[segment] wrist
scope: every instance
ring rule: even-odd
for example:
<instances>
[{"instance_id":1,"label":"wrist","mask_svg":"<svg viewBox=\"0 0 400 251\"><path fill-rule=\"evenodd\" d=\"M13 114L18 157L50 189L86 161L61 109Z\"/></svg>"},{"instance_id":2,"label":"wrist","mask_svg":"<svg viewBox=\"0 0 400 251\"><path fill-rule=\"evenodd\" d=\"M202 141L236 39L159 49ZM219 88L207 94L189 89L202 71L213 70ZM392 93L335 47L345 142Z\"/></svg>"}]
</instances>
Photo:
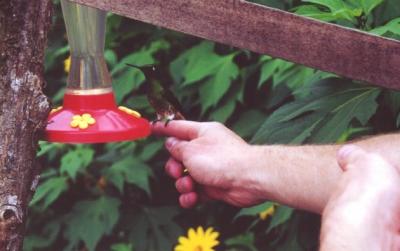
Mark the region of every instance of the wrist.
<instances>
[{"instance_id":1,"label":"wrist","mask_svg":"<svg viewBox=\"0 0 400 251\"><path fill-rule=\"evenodd\" d=\"M243 165L243 170L238 174L242 181L240 185L249 189L254 195L257 201L262 202L271 199L271 195L269 190L271 182L270 181L273 177L269 171L267 167L268 156L265 152L266 150L266 146L248 145L245 151L246 153L245 163Z\"/></svg>"}]
</instances>

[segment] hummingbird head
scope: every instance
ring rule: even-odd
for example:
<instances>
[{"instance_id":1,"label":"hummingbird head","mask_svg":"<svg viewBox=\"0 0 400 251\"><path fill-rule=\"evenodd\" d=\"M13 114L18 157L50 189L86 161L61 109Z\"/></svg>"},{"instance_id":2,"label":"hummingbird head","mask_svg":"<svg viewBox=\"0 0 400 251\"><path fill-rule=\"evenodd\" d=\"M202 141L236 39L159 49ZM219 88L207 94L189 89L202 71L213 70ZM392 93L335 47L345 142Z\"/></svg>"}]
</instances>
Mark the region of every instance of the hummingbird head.
<instances>
[{"instance_id":1,"label":"hummingbird head","mask_svg":"<svg viewBox=\"0 0 400 251\"><path fill-rule=\"evenodd\" d=\"M152 76L156 74L157 70L157 69L155 65L147 65L139 66L132 64L127 63L126 65L134 68L138 69L145 75L146 79L150 79L151 77Z\"/></svg>"}]
</instances>

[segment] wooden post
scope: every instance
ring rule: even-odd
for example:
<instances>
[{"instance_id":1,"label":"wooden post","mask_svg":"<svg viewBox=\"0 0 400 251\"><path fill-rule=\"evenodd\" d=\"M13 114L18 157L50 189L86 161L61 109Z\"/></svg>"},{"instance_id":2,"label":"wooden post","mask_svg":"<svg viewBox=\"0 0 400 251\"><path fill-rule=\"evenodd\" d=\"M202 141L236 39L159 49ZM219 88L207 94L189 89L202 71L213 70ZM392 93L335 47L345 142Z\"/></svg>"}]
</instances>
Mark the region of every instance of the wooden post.
<instances>
[{"instance_id":1,"label":"wooden post","mask_svg":"<svg viewBox=\"0 0 400 251\"><path fill-rule=\"evenodd\" d=\"M24 225L26 217L27 206L37 184L38 167L35 159L38 146L38 134L46 126L46 118L49 111L49 104L47 98L42 94L44 49L46 44L48 30L50 25L51 0L0 0L0 7L0 250L21 250L23 241Z\"/></svg>"},{"instance_id":2,"label":"wooden post","mask_svg":"<svg viewBox=\"0 0 400 251\"><path fill-rule=\"evenodd\" d=\"M240 0L111 0L72 0L72 1L108 11L127 17L207 39L283 59L358 80L364 81L381 86L394 89L400 89L400 42L372 35L362 32L314 20L278 10Z\"/></svg>"}]
</instances>

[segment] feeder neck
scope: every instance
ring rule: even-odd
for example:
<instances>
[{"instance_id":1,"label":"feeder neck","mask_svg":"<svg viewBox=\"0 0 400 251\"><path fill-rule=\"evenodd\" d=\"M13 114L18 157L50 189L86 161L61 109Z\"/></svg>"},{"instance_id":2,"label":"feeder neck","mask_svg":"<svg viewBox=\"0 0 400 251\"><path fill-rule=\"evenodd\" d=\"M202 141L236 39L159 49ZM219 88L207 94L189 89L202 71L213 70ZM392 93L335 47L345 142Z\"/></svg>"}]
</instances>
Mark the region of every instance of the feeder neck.
<instances>
[{"instance_id":1,"label":"feeder neck","mask_svg":"<svg viewBox=\"0 0 400 251\"><path fill-rule=\"evenodd\" d=\"M64 0L61 0L62 9L70 48L71 60L71 65L67 83L70 90L86 90L103 88L107 88L111 87L111 79L104 57L105 32L106 28L106 12L93 8Z\"/></svg>"}]
</instances>

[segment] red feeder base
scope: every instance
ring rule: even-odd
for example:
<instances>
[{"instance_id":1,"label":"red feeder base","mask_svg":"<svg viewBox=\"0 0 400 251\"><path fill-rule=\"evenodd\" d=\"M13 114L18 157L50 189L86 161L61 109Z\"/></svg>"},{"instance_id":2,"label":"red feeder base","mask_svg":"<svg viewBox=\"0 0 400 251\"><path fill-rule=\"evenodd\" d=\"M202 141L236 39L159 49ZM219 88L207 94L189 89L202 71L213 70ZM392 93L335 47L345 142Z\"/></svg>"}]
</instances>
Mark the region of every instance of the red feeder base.
<instances>
[{"instance_id":1,"label":"red feeder base","mask_svg":"<svg viewBox=\"0 0 400 251\"><path fill-rule=\"evenodd\" d=\"M109 93L94 95L85 95L65 94L63 106L53 110L48 118L48 124L46 130L46 140L51 142L72 143L101 143L123 141L133 140L149 136L150 132L150 123L145 119L140 117L140 114L128 108L116 106L113 93Z\"/></svg>"}]
</instances>

